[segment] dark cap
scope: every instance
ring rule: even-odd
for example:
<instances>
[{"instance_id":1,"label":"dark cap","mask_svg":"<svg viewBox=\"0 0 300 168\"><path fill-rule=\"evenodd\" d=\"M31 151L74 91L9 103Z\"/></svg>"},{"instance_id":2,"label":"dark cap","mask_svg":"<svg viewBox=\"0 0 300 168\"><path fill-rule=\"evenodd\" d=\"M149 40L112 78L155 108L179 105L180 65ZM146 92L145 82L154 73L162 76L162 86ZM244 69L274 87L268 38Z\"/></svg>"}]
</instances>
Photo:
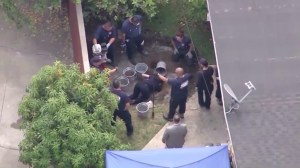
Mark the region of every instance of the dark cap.
<instances>
[{"instance_id":1,"label":"dark cap","mask_svg":"<svg viewBox=\"0 0 300 168\"><path fill-rule=\"evenodd\" d=\"M138 15L133 15L131 19L132 22L136 24L142 21L142 16Z\"/></svg>"},{"instance_id":2,"label":"dark cap","mask_svg":"<svg viewBox=\"0 0 300 168\"><path fill-rule=\"evenodd\" d=\"M112 85L114 89L118 89L120 86L120 81L115 79L114 81L113 79Z\"/></svg>"},{"instance_id":3,"label":"dark cap","mask_svg":"<svg viewBox=\"0 0 300 168\"><path fill-rule=\"evenodd\" d=\"M204 66L208 66L208 61L206 59L202 58L199 60L199 64Z\"/></svg>"}]
</instances>

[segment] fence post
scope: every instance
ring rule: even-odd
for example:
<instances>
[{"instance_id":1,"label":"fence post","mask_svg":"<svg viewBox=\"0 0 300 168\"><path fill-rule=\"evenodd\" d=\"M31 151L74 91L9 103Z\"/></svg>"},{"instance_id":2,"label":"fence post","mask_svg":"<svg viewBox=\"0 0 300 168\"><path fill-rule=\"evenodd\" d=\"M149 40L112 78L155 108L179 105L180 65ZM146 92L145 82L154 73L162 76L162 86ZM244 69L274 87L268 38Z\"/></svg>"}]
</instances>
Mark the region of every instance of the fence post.
<instances>
[{"instance_id":1,"label":"fence post","mask_svg":"<svg viewBox=\"0 0 300 168\"><path fill-rule=\"evenodd\" d=\"M89 71L90 69L89 59L88 54L85 31L83 16L81 3L76 3L72 0L68 0L68 8L69 13L68 14L69 20L69 24L71 32L72 44L74 61L79 64L81 72L85 73Z\"/></svg>"}]
</instances>

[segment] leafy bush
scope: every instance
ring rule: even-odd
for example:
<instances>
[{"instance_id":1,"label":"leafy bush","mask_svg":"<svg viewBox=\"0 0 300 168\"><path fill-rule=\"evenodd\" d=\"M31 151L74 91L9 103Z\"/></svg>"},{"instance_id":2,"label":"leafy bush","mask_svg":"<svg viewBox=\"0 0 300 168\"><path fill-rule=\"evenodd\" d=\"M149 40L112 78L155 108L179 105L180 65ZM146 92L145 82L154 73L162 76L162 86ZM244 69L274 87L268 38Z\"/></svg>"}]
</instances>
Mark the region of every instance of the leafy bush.
<instances>
[{"instance_id":1,"label":"leafy bush","mask_svg":"<svg viewBox=\"0 0 300 168\"><path fill-rule=\"evenodd\" d=\"M186 0L181 2L185 3L183 4L185 11L187 19L193 22L204 21L206 20L207 16L208 9L207 8L207 4L206 0Z\"/></svg>"},{"instance_id":2,"label":"leafy bush","mask_svg":"<svg viewBox=\"0 0 300 168\"><path fill-rule=\"evenodd\" d=\"M112 114L117 105L117 98L109 92L109 81L106 74L99 74L97 70L93 69L87 74L81 74L77 65L67 66L57 61L53 66L45 66L33 77L27 93L23 98L19 108L19 113L22 118L21 126L25 133L25 138L20 144L20 160L24 163L34 167L43 167L47 168L51 165L55 167L67 168L70 167L104 167L104 154L106 149L127 149L128 145L122 145L116 135L116 128L111 126Z\"/></svg>"},{"instance_id":3,"label":"leafy bush","mask_svg":"<svg viewBox=\"0 0 300 168\"><path fill-rule=\"evenodd\" d=\"M0 0L0 9L1 9L7 14L8 18L15 22L17 27L20 28L24 23L28 22L28 19L22 15L22 14L17 8L13 1L14 0Z\"/></svg>"},{"instance_id":4,"label":"leafy bush","mask_svg":"<svg viewBox=\"0 0 300 168\"><path fill-rule=\"evenodd\" d=\"M83 12L85 21L89 21L92 18L99 18L103 19L103 17L107 18L108 17L116 21L118 21L137 12L143 13L150 18L156 15L157 11L157 6L161 4L166 4L169 0L72 0L73 2L78 3L83 3ZM37 10L42 12L47 9L60 8L62 0L33 0L31 1L33 9ZM10 7L16 8L10 0L4 0L6 3L10 3ZM9 9L8 11L11 13L16 13L17 11L13 11ZM30 2L25 2L28 3Z\"/></svg>"},{"instance_id":5,"label":"leafy bush","mask_svg":"<svg viewBox=\"0 0 300 168\"><path fill-rule=\"evenodd\" d=\"M168 0L82 0L83 5L83 9L85 21L89 21L91 18L108 17L116 21L119 21L137 12L145 14L147 17L151 18L157 14L157 7L160 5L168 3Z\"/></svg>"}]
</instances>

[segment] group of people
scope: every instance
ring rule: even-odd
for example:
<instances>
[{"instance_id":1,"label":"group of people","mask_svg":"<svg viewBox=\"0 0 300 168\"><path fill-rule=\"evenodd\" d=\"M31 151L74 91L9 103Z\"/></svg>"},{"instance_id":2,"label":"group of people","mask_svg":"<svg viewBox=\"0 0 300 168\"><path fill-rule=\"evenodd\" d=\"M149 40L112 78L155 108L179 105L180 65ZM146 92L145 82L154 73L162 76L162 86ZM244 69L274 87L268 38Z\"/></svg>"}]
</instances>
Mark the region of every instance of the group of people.
<instances>
[{"instance_id":1,"label":"group of people","mask_svg":"<svg viewBox=\"0 0 300 168\"><path fill-rule=\"evenodd\" d=\"M144 39L142 35L142 24L143 18L139 15L134 15L126 19L123 23L121 29L122 34L121 39L121 47L125 48L127 55L128 59L132 64L136 64L134 57L134 53L135 47L139 53L146 56L150 53L144 50ZM181 59L185 59L189 67L196 63L196 52L191 40L188 36L185 35L183 29L178 29L175 36L171 40L172 45L173 49L173 61L177 62ZM104 44L107 51L107 56L110 61L109 63L113 66L116 66L115 58L114 55L115 45L117 38L117 29L113 25L111 21L107 20L103 24L98 27L94 35L93 40L93 44L94 46L98 44Z\"/></svg>"},{"instance_id":2,"label":"group of people","mask_svg":"<svg viewBox=\"0 0 300 168\"><path fill-rule=\"evenodd\" d=\"M134 51L135 46L139 52L144 55L148 55L148 54L145 50L144 52L143 44L144 46L144 41L141 30L142 26L142 16L138 15L134 15L134 16L128 18L123 22L121 30L122 31L121 44L122 47L126 48L127 55L130 62L131 61L134 65L135 63L133 57ZM109 63L113 66L117 65L116 64L114 54L116 40L118 36L117 35L117 30L113 25L111 21L107 20L104 23L98 27L94 35L93 40L93 45L100 44L106 44L107 52L107 56L110 61L112 61Z\"/></svg>"},{"instance_id":3,"label":"group of people","mask_svg":"<svg viewBox=\"0 0 300 168\"><path fill-rule=\"evenodd\" d=\"M188 90L189 82L192 78L192 74L188 73L184 73L184 69L180 67L175 69L176 78L172 79L158 73L151 75L143 74L144 79L136 84L132 95L128 96L121 89L119 81L114 80L112 86L113 86L112 93L116 94L119 98L118 109L115 110L114 115L115 122L117 116L122 119L125 123L127 130L127 135L131 136L133 132L133 129L130 112L128 110L129 106L138 103L147 101L152 93L160 91L162 86L164 82L170 85L171 89L169 105L169 111L167 115L163 115L163 118L168 121L172 121L175 123L167 127L163 136L162 140L166 145L167 148L179 148L183 146L187 132L186 125L181 123L180 120L184 119L184 115L186 110L186 104L188 97ZM214 67L208 65L208 63L205 59L201 59L199 65L200 69L197 75L197 86L198 98L199 106L205 108L209 110L211 102L211 96L213 88L213 74L218 75L217 68L212 68ZM221 98L220 85L217 77L217 83L216 96L219 103L223 100ZM178 113L176 113L178 107Z\"/></svg>"},{"instance_id":4,"label":"group of people","mask_svg":"<svg viewBox=\"0 0 300 168\"><path fill-rule=\"evenodd\" d=\"M171 92L169 106L169 111L166 117L164 114L163 118L169 121L173 121L173 125L168 126L165 131L162 140L162 142L166 144L166 148L180 148L184 145L185 139L187 133L187 129L186 124L180 123L180 119L183 119L186 108L186 104L188 95L188 87L189 81L192 77L192 75L188 73L184 73L183 68L178 68L174 71L177 77L174 79L169 79L161 75L158 76L164 81L168 83L171 87ZM197 74L197 81L196 83L198 95L198 102L200 107L209 110L211 103L211 96L214 86L213 75L215 72L217 85L216 92L216 97L219 105L222 105L222 101L220 84L218 76L218 67L213 68L213 67L208 65L208 62L204 59L200 59L199 64L200 71ZM179 114L175 114L178 106L179 106L178 113Z\"/></svg>"},{"instance_id":5,"label":"group of people","mask_svg":"<svg viewBox=\"0 0 300 168\"><path fill-rule=\"evenodd\" d=\"M113 123L116 121L117 117L118 117L124 121L125 123L126 128L127 132L127 136L131 136L133 132L133 129L131 117L129 110L130 105L134 105L143 102L147 101L150 97L152 93L157 92L159 92L162 88L163 81L159 78L157 74L150 75L144 74L142 74L144 79L135 84L134 90L132 95L128 96L121 88L120 81L118 80L114 80L113 79L111 92L118 96L119 100L118 104L118 108L114 111L113 118Z\"/></svg>"},{"instance_id":6,"label":"group of people","mask_svg":"<svg viewBox=\"0 0 300 168\"><path fill-rule=\"evenodd\" d=\"M184 69L180 67L175 69L176 79L170 79L163 75L158 73L152 75L142 74L143 80L139 81L134 87L133 93L129 96L121 89L120 81L116 80L112 81L112 87L111 92L118 96L119 98L118 106L113 115L113 120L116 121L117 117L121 118L125 123L127 131L127 135L130 136L133 134L133 129L130 112L128 111L130 106L147 101L153 92L159 92L162 88L163 83L169 84L171 88L169 107L169 111L167 115L163 115L163 118L169 121L173 121L175 123L168 127L165 132L162 140L166 145L167 148L173 148L182 147L184 143L184 139L187 133L187 127L179 121L184 118L184 117L188 95L188 90L189 82L192 78L192 74L188 73L184 73ZM176 62L183 58L187 63L189 67L199 63L200 70L197 74L197 82L198 102L200 107L203 108L210 109L211 100L211 96L213 89L213 74L216 73L217 85L216 96L219 104L222 104L221 94L217 68L214 68L208 65L208 62L204 59L197 60L195 47L194 47L190 38L185 35L183 30L179 29L171 40L173 48L173 61ZM142 17L139 15L135 15L128 18L123 22L122 27L121 46L126 48L127 56L132 65L136 63L133 56L135 48L143 55L149 55L143 48L144 42L141 29L142 27ZM93 42L94 45L100 44L104 44L107 51L107 58L109 59L112 66L116 67L116 64L114 56L114 50L117 37L117 31L110 21L106 21L104 24L100 25L94 35ZM176 110L179 106L178 112L176 115ZM113 72L117 70L114 68Z\"/></svg>"}]
</instances>

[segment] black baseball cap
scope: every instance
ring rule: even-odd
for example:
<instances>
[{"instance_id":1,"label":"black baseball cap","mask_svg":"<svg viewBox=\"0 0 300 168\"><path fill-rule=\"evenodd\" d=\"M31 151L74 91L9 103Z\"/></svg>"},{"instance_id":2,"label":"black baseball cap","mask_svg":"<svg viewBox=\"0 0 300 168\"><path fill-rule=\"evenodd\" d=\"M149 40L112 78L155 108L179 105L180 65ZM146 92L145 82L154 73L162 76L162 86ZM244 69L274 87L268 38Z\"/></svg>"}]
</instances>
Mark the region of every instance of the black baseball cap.
<instances>
[{"instance_id":1,"label":"black baseball cap","mask_svg":"<svg viewBox=\"0 0 300 168\"><path fill-rule=\"evenodd\" d=\"M133 15L131 19L131 21L135 24L136 24L142 21L142 17L139 15Z\"/></svg>"}]
</instances>

